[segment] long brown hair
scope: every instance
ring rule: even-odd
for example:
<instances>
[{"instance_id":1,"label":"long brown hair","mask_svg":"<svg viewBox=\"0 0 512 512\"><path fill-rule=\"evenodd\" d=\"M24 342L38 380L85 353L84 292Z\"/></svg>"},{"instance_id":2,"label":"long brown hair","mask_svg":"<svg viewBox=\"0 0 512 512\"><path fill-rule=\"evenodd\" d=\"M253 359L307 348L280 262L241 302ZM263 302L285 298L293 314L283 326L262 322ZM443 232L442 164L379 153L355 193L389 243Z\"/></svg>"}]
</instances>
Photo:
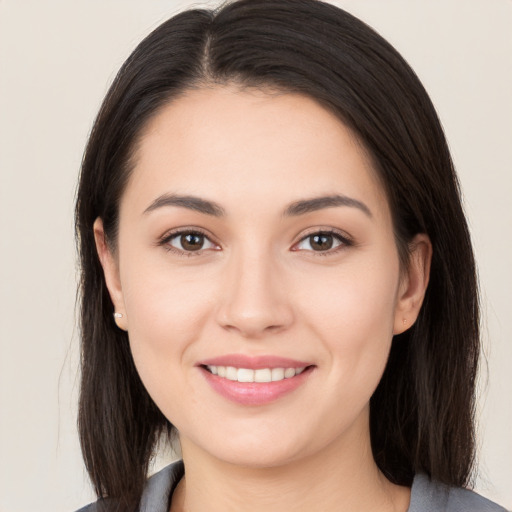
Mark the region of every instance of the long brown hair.
<instances>
[{"instance_id":1,"label":"long brown hair","mask_svg":"<svg viewBox=\"0 0 512 512\"><path fill-rule=\"evenodd\" d=\"M83 159L76 208L76 228L81 264L80 294L82 354L79 423L81 444L86 466L98 496L115 498L120 510L136 510L156 440L162 432L172 433L173 427L152 402L135 369L126 334L115 327L112 317L113 310L95 247L92 223L101 216L109 244L116 246L119 201L131 170L131 157L142 129L165 103L191 88L214 83L273 88L308 95L338 116L364 144L385 187L393 217L396 241L402 263L407 265L408 243L417 233L428 233L434 247L430 282L418 320L407 332L395 337L386 370L370 404L370 427L374 458L385 475L395 483L409 485L419 470L444 483L461 486L469 483L474 459L474 387L479 353L478 294L474 260L468 229L461 205L458 183L442 128L428 96L415 74L395 49L367 25L341 9L316 0L243 0L229 3L216 10L188 10L168 20L143 40L121 68L105 99L95 123Z\"/></svg>"}]
</instances>

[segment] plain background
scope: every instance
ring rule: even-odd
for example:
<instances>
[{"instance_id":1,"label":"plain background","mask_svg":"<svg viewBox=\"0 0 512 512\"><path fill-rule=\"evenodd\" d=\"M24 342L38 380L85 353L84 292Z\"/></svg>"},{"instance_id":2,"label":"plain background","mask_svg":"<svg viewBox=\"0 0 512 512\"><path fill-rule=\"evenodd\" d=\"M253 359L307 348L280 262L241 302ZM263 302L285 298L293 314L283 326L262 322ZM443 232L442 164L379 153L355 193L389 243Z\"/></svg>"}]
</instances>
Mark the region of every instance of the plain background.
<instances>
[{"instance_id":1,"label":"plain background","mask_svg":"<svg viewBox=\"0 0 512 512\"><path fill-rule=\"evenodd\" d=\"M0 0L0 512L71 512L93 498L82 463L75 424L76 418L78 344L75 323L76 265L73 234L73 208L75 184L85 142L100 102L120 65L143 36L178 10L190 6L192 2L165 0L73 0ZM461 182L478 261L482 289L485 350L488 364L481 374L479 443L481 447L477 490L512 509L512 313L512 205L512 0L350 0L333 2L365 20L396 46L416 71L432 97L445 128Z\"/></svg>"}]
</instances>

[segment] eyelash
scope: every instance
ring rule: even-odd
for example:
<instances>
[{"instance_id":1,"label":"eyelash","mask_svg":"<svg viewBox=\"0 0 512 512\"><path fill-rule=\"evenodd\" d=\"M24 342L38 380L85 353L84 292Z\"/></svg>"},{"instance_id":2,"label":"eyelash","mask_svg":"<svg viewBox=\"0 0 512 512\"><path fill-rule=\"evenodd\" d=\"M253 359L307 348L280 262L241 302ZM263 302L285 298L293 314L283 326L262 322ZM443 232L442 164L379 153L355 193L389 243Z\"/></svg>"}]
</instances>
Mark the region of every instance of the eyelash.
<instances>
[{"instance_id":1,"label":"eyelash","mask_svg":"<svg viewBox=\"0 0 512 512\"><path fill-rule=\"evenodd\" d=\"M163 247L166 251L171 252L179 256L184 257L200 256L204 251L206 249L202 249L195 251L183 251L170 245L170 243L173 239L183 235L194 235L204 237L212 243L213 243L205 232L199 230L189 229L182 229L166 234L158 243L158 245ZM297 245L315 235L324 235L331 236L339 241L340 245L332 250L320 251L307 251L315 254L315 256L330 256L338 253L338 252L354 245L354 241L345 234L333 229L324 229L322 230L314 231L303 236L295 245Z\"/></svg>"}]
</instances>

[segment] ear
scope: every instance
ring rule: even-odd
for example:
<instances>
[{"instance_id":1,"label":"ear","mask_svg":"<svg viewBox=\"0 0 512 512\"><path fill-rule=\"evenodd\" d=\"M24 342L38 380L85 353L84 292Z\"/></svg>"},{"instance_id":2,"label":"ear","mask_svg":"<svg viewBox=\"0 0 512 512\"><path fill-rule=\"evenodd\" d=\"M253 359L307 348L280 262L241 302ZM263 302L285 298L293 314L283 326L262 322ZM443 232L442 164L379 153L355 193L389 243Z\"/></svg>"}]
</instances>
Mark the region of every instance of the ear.
<instances>
[{"instance_id":1,"label":"ear","mask_svg":"<svg viewBox=\"0 0 512 512\"><path fill-rule=\"evenodd\" d=\"M103 269L106 283L116 314L121 314L122 316L117 315L114 319L118 327L126 331L127 329L127 320L121 283L120 279L118 262L107 242L105 235L102 219L98 217L95 221L93 227L97 252Z\"/></svg>"},{"instance_id":2,"label":"ear","mask_svg":"<svg viewBox=\"0 0 512 512\"><path fill-rule=\"evenodd\" d=\"M429 237L425 234L417 234L409 245L410 251L408 266L405 270L401 279L395 312L394 327L393 334L399 334L405 331L414 324L420 311L429 281L430 269L432 254L432 245Z\"/></svg>"}]
</instances>

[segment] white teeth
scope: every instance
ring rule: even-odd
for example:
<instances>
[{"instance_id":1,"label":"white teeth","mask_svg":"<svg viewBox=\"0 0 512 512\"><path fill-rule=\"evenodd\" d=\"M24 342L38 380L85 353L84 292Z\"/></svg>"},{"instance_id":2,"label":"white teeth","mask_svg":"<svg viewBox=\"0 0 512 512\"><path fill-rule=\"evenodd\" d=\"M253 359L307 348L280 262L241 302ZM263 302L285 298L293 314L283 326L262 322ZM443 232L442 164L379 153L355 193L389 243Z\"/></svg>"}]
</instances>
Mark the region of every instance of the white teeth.
<instances>
[{"instance_id":1,"label":"white teeth","mask_svg":"<svg viewBox=\"0 0 512 512\"><path fill-rule=\"evenodd\" d=\"M295 368L286 368L284 372L284 377L286 378L290 378L294 376L295 376Z\"/></svg>"},{"instance_id":2,"label":"white teeth","mask_svg":"<svg viewBox=\"0 0 512 512\"><path fill-rule=\"evenodd\" d=\"M255 378L255 371L251 369L240 368L237 372L237 378L238 382L254 382Z\"/></svg>"},{"instance_id":3,"label":"white teeth","mask_svg":"<svg viewBox=\"0 0 512 512\"><path fill-rule=\"evenodd\" d=\"M300 374L305 370L305 367L295 368L264 368L255 370L243 368L237 368L230 366L220 366L208 365L207 368L213 374L227 379L233 381L248 383L254 382L261 383L275 382L290 378Z\"/></svg>"},{"instance_id":4,"label":"white teeth","mask_svg":"<svg viewBox=\"0 0 512 512\"><path fill-rule=\"evenodd\" d=\"M226 369L226 378L229 380L235 381L238 380L238 372L236 368L234 367L228 366Z\"/></svg>"},{"instance_id":5,"label":"white teeth","mask_svg":"<svg viewBox=\"0 0 512 512\"><path fill-rule=\"evenodd\" d=\"M272 372L270 369L266 368L267 369L258 369L254 371L254 382L258 382L263 383L272 381ZM240 369L239 372L241 371Z\"/></svg>"},{"instance_id":6,"label":"white teeth","mask_svg":"<svg viewBox=\"0 0 512 512\"><path fill-rule=\"evenodd\" d=\"M272 381L276 381L283 380L285 371L284 368L273 368L271 372L272 377Z\"/></svg>"}]
</instances>

